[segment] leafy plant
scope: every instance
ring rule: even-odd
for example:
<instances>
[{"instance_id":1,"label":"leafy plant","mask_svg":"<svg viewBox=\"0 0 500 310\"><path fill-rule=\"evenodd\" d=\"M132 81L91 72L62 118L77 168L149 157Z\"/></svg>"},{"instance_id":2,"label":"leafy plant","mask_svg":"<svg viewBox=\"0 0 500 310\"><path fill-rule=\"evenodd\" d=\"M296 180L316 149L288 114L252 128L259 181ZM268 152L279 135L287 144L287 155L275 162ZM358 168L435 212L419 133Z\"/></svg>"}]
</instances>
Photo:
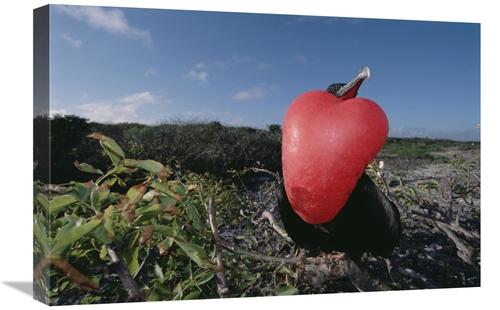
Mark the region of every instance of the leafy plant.
<instances>
[{"instance_id":1,"label":"leafy plant","mask_svg":"<svg viewBox=\"0 0 500 310\"><path fill-rule=\"evenodd\" d=\"M214 223L222 229L242 220L240 210L241 202L236 194L237 186L219 181L209 174L186 173L173 175L171 168L153 160L139 160L127 158L124 151L113 139L99 133L92 133L89 137L97 140L112 163L111 168L106 172L87 163L74 162L75 167L96 177L96 181L72 182L57 186L34 182L34 211L33 220L35 265L34 270L34 279L37 292L49 292L50 304L89 303L153 300L170 300L219 297L220 285L215 276L225 269L224 264L216 261L217 250L213 235L210 231L207 209L216 205L218 217ZM236 253L224 252L224 261L237 263L224 273L233 282L246 281L230 292L235 296L245 296L251 288L250 284L257 279L251 277L247 266L252 266L252 262ZM127 185L126 179L142 173L145 180L135 185ZM111 188L118 185L126 189L123 193L115 192ZM79 300L74 300L73 296L79 296Z\"/></svg>"}]
</instances>

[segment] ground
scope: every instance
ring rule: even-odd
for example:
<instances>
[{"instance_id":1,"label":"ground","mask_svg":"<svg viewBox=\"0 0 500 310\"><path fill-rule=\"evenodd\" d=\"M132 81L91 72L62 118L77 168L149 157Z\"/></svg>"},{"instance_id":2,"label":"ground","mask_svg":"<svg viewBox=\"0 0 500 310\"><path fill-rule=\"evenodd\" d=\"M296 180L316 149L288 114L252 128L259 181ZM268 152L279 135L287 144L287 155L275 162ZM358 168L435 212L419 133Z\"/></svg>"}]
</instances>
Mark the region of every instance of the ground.
<instances>
[{"instance_id":1,"label":"ground","mask_svg":"<svg viewBox=\"0 0 500 310\"><path fill-rule=\"evenodd\" d=\"M388 259L376 256L366 255L356 260L357 265L368 281L369 287L379 290L395 290L470 287L480 287L480 152L479 148L464 149L456 147L448 147L442 152L433 154L436 159L406 159L389 156L375 160L384 160L386 164L384 169L386 185L379 183L381 187L387 191L390 198L397 203L400 212L403 229L401 240ZM282 227L272 186L267 183L262 187L254 189L251 194L253 203L245 206L243 210L254 230L252 236L256 237L253 241L235 238L247 234L244 221L239 226L223 231L223 237L240 241L241 246L263 253L271 253L275 256L291 258L295 255L293 243L284 242L283 237L276 233L262 213L267 210L272 214L278 225ZM358 291L360 278L346 276L333 280L327 280L316 286L291 277L289 284L296 286L298 294L352 292ZM257 296L273 295L276 288L287 283L276 283L275 273L279 264L266 264L256 261L255 270L263 274L253 285L252 295ZM316 256L322 261L322 253L307 252L307 257L311 259ZM297 271L297 266L292 266L292 271Z\"/></svg>"}]
</instances>

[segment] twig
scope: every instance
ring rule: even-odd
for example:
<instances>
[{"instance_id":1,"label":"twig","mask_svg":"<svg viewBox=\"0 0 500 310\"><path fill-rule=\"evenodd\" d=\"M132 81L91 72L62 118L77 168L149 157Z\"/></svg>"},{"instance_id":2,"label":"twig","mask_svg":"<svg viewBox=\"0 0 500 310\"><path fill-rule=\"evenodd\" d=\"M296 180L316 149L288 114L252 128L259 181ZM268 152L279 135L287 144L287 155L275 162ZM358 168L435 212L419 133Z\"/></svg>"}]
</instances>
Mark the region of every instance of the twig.
<instances>
[{"instance_id":1,"label":"twig","mask_svg":"<svg viewBox=\"0 0 500 310\"><path fill-rule=\"evenodd\" d=\"M459 233L461 233L465 235L470 238L474 239L477 241L479 241L480 237L478 233L469 231L461 226L457 224L450 224L450 228Z\"/></svg>"},{"instance_id":2,"label":"twig","mask_svg":"<svg viewBox=\"0 0 500 310\"><path fill-rule=\"evenodd\" d=\"M454 200L453 191L453 186L455 182L455 180L452 180L450 176L449 180L450 184L450 193L449 191L450 198L448 208L448 213L446 218L449 222L450 221L452 220L453 210L453 204Z\"/></svg>"},{"instance_id":3,"label":"twig","mask_svg":"<svg viewBox=\"0 0 500 310\"><path fill-rule=\"evenodd\" d=\"M264 172L269 174L273 176L276 180L280 180L280 177L278 173L275 173L270 171L266 169L253 167L249 169L253 170L251 171L258 172Z\"/></svg>"},{"instance_id":4,"label":"twig","mask_svg":"<svg viewBox=\"0 0 500 310\"><path fill-rule=\"evenodd\" d=\"M457 255L459 257L465 262L470 265L476 269L479 269L473 260L473 251L471 251L463 241L452 231L445 225L439 222L434 222L437 228L444 232L455 244L458 250Z\"/></svg>"},{"instance_id":5,"label":"twig","mask_svg":"<svg viewBox=\"0 0 500 310\"><path fill-rule=\"evenodd\" d=\"M113 248L109 246L107 248L108 254L112 261L114 265L116 265L118 275L124 286L128 294L130 301L146 301L139 288L136 282L132 276L127 266L121 257L121 250L124 245L125 241L121 241L117 246Z\"/></svg>"},{"instance_id":6,"label":"twig","mask_svg":"<svg viewBox=\"0 0 500 310\"><path fill-rule=\"evenodd\" d=\"M409 213L413 214L429 219L433 221L440 222L447 224L449 224L449 221L442 219L437 218L414 210L410 210L412 211Z\"/></svg>"},{"instance_id":7,"label":"twig","mask_svg":"<svg viewBox=\"0 0 500 310\"><path fill-rule=\"evenodd\" d=\"M412 209L411 213L432 220L432 222L436 227L447 235L455 244L458 250L457 254L463 261L477 269L477 266L473 260L473 252L467 246L452 230L455 230L475 239L475 240L479 239L479 236L476 237L475 235L456 224L450 223L450 219L446 220L439 219L413 210Z\"/></svg>"},{"instance_id":8,"label":"twig","mask_svg":"<svg viewBox=\"0 0 500 310\"><path fill-rule=\"evenodd\" d=\"M402 267L400 266L396 266L398 272L401 274L423 282L426 286L428 288L436 288L438 287L436 283L431 279L430 279L419 273L409 268Z\"/></svg>"},{"instance_id":9,"label":"twig","mask_svg":"<svg viewBox=\"0 0 500 310\"><path fill-rule=\"evenodd\" d=\"M348 271L348 276L353 285L360 291L362 292L369 291L377 291L377 290L374 286L369 276L366 272L364 272L352 261L349 262Z\"/></svg>"},{"instance_id":10,"label":"twig","mask_svg":"<svg viewBox=\"0 0 500 310\"><path fill-rule=\"evenodd\" d=\"M220 243L223 247L230 251L240 254L245 255L258 260L262 260L270 262L274 262L286 264L296 264L305 258L305 251L298 256L294 258L287 258L271 256L266 255L259 253L254 252L243 249L237 246L233 243L225 240L221 238Z\"/></svg>"},{"instance_id":11,"label":"twig","mask_svg":"<svg viewBox=\"0 0 500 310\"><path fill-rule=\"evenodd\" d=\"M221 298L229 298L229 290L226 277L222 252L218 230L216 225L215 216L214 200L215 190L214 190L211 197L209 198L208 211L209 220L210 226L212 230L215 243L217 259L217 264L222 271L216 271L215 274L217 281L218 291Z\"/></svg>"},{"instance_id":12,"label":"twig","mask_svg":"<svg viewBox=\"0 0 500 310\"><path fill-rule=\"evenodd\" d=\"M149 249L138 270L133 277L135 281L138 281L142 275L143 275L147 268L148 263L159 253L157 247L153 247Z\"/></svg>"},{"instance_id":13,"label":"twig","mask_svg":"<svg viewBox=\"0 0 500 310\"><path fill-rule=\"evenodd\" d=\"M307 257L304 249L297 257L289 258L270 256L243 249L224 239L219 236L218 243L227 250L259 260L276 263L293 265L297 265L296 273L294 277L298 280L309 283L315 286L321 285L324 281L337 279L348 276L355 287L362 291L371 291L376 290L373 286L368 276L362 272L356 264L351 261L341 260L337 257L345 255L344 253L327 254L323 257ZM215 241L215 237L200 230L201 234ZM182 223L189 227L191 225Z\"/></svg>"},{"instance_id":14,"label":"twig","mask_svg":"<svg viewBox=\"0 0 500 310\"><path fill-rule=\"evenodd\" d=\"M288 242L291 243L293 243L293 241L283 229L278 225L277 225L275 220L272 214L267 210L266 210L262 213L262 217L264 217L268 219L272 228L283 238Z\"/></svg>"}]
</instances>

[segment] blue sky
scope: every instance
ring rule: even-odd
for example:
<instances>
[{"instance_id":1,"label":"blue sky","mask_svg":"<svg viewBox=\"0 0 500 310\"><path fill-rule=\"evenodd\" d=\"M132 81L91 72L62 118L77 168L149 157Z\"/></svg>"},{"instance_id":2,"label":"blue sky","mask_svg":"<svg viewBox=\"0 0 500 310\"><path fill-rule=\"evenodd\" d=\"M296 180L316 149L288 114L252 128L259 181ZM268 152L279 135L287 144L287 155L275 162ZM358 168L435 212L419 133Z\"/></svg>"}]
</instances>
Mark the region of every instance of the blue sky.
<instances>
[{"instance_id":1,"label":"blue sky","mask_svg":"<svg viewBox=\"0 0 500 310\"><path fill-rule=\"evenodd\" d=\"M184 119L218 120L223 124L264 128L270 124L281 124L288 105L301 93L315 89L325 89L333 82L348 82L365 64L371 68L371 80L363 85L358 96L372 99L386 111L390 125L389 136L444 138L469 141L481 139L477 126L480 122L480 23L441 22L267 14L209 12L177 10L71 6L53 5L51 13L51 113L74 114L99 122L136 122L154 124L179 118Z\"/></svg>"}]
</instances>

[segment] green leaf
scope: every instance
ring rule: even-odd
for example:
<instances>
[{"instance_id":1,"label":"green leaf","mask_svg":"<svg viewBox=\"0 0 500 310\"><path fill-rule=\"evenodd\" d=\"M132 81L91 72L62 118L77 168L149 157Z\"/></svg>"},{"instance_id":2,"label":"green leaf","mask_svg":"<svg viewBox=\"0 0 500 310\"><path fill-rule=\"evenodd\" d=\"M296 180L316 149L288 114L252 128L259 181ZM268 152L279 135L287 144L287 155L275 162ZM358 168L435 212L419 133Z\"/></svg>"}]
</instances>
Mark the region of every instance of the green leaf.
<instances>
[{"instance_id":1,"label":"green leaf","mask_svg":"<svg viewBox=\"0 0 500 310\"><path fill-rule=\"evenodd\" d=\"M160 255L162 255L167 252L169 248L173 245L173 238L169 237L167 237L164 241L158 244L158 248L160 249Z\"/></svg>"},{"instance_id":2,"label":"green leaf","mask_svg":"<svg viewBox=\"0 0 500 310\"><path fill-rule=\"evenodd\" d=\"M159 283L157 283L156 285L155 283L155 288L158 292L159 293L164 297L171 294L172 292L172 290L166 286Z\"/></svg>"},{"instance_id":3,"label":"green leaf","mask_svg":"<svg viewBox=\"0 0 500 310\"><path fill-rule=\"evenodd\" d=\"M169 174L165 167L160 163L156 161L152 160L143 160L125 159L123 162L124 165L145 170L160 177L164 177L165 178L169 176Z\"/></svg>"},{"instance_id":4,"label":"green leaf","mask_svg":"<svg viewBox=\"0 0 500 310\"><path fill-rule=\"evenodd\" d=\"M212 264L208 259L207 255L204 249L198 245L194 244L185 243L181 241L176 238L174 238L174 240L179 247L187 254L190 259L194 261L197 265L203 268L213 269L216 265Z\"/></svg>"},{"instance_id":5,"label":"green leaf","mask_svg":"<svg viewBox=\"0 0 500 310\"><path fill-rule=\"evenodd\" d=\"M109 187L111 187L117 182L118 178L119 177L114 176L110 178L103 182L102 185Z\"/></svg>"},{"instance_id":6,"label":"green leaf","mask_svg":"<svg viewBox=\"0 0 500 310\"><path fill-rule=\"evenodd\" d=\"M164 225L153 225L154 229L154 233L158 233L164 236L173 237L177 236L177 232L173 227Z\"/></svg>"},{"instance_id":7,"label":"green leaf","mask_svg":"<svg viewBox=\"0 0 500 310\"><path fill-rule=\"evenodd\" d=\"M114 220L113 218L115 207L112 205L105 210L103 218L103 223L107 233L108 238L112 241L113 240L115 235L114 228Z\"/></svg>"},{"instance_id":8,"label":"green leaf","mask_svg":"<svg viewBox=\"0 0 500 310\"><path fill-rule=\"evenodd\" d=\"M101 250L99 256L99 257L101 260L105 260L108 256L108 253L106 245L102 245Z\"/></svg>"},{"instance_id":9,"label":"green leaf","mask_svg":"<svg viewBox=\"0 0 500 310\"><path fill-rule=\"evenodd\" d=\"M136 216L143 215L159 215L164 213L164 211L165 207L161 204L154 204L156 205L149 206L145 206L137 209L136 212Z\"/></svg>"},{"instance_id":10,"label":"green leaf","mask_svg":"<svg viewBox=\"0 0 500 310\"><path fill-rule=\"evenodd\" d=\"M123 257L132 275L135 275L139 269L139 265L138 256L140 247L135 247L127 249L123 252Z\"/></svg>"},{"instance_id":11,"label":"green leaf","mask_svg":"<svg viewBox=\"0 0 500 310\"><path fill-rule=\"evenodd\" d=\"M157 278L162 279L164 278L164 276L163 272L161 268L158 264L159 263L155 263L154 273Z\"/></svg>"},{"instance_id":12,"label":"green leaf","mask_svg":"<svg viewBox=\"0 0 500 310\"><path fill-rule=\"evenodd\" d=\"M33 182L33 197L37 197L36 196L38 189L38 184L37 182Z\"/></svg>"},{"instance_id":13,"label":"green leaf","mask_svg":"<svg viewBox=\"0 0 500 310\"><path fill-rule=\"evenodd\" d=\"M180 300L182 298L183 292L183 291L181 287L180 283L179 283L174 287L173 292L174 294L175 292L174 298L173 296L173 300Z\"/></svg>"},{"instance_id":14,"label":"green leaf","mask_svg":"<svg viewBox=\"0 0 500 310\"><path fill-rule=\"evenodd\" d=\"M46 228L43 224L42 220L43 216L41 214L37 214L33 216L33 232L40 245L42 249L43 253L48 254L50 251L50 246L46 233Z\"/></svg>"},{"instance_id":15,"label":"green leaf","mask_svg":"<svg viewBox=\"0 0 500 310\"><path fill-rule=\"evenodd\" d=\"M97 240L106 245L111 243L112 241L109 237L106 228L103 226L105 225L99 225L93 232L93 234Z\"/></svg>"},{"instance_id":16,"label":"green leaf","mask_svg":"<svg viewBox=\"0 0 500 310\"><path fill-rule=\"evenodd\" d=\"M113 171L113 173L118 174L130 174L138 171L138 169L136 168L131 168L124 165L123 166L123 162L121 162L120 165L116 166L116 167Z\"/></svg>"},{"instance_id":17,"label":"green leaf","mask_svg":"<svg viewBox=\"0 0 500 310\"><path fill-rule=\"evenodd\" d=\"M120 147L113 139L99 133L92 133L92 134L88 136L98 140L105 151L108 155L115 166L115 167L119 165L120 163L125 157L123 150Z\"/></svg>"},{"instance_id":18,"label":"green leaf","mask_svg":"<svg viewBox=\"0 0 500 310\"><path fill-rule=\"evenodd\" d=\"M211 280L214 276L214 273L210 271L204 271L204 272L200 274L196 277L196 281L197 285L201 285L206 283Z\"/></svg>"},{"instance_id":19,"label":"green leaf","mask_svg":"<svg viewBox=\"0 0 500 310\"><path fill-rule=\"evenodd\" d=\"M147 185L142 183L135 186L131 187L128 191L126 195L129 204L136 203L140 202L147 189Z\"/></svg>"},{"instance_id":20,"label":"green leaf","mask_svg":"<svg viewBox=\"0 0 500 310\"><path fill-rule=\"evenodd\" d=\"M45 212L47 215L50 214L49 202L47 196L41 193L38 193L35 199L42 207Z\"/></svg>"},{"instance_id":21,"label":"green leaf","mask_svg":"<svg viewBox=\"0 0 500 310\"><path fill-rule=\"evenodd\" d=\"M244 270L242 270L240 275L242 279L246 280L247 281L255 281L257 278L257 276L251 272Z\"/></svg>"},{"instance_id":22,"label":"green leaf","mask_svg":"<svg viewBox=\"0 0 500 310\"><path fill-rule=\"evenodd\" d=\"M146 298L147 298L147 301L161 301L160 296L157 291L156 289L152 289L148 294Z\"/></svg>"},{"instance_id":23,"label":"green leaf","mask_svg":"<svg viewBox=\"0 0 500 310\"><path fill-rule=\"evenodd\" d=\"M184 300L191 300L195 299L199 296L201 292L199 290L195 290L197 291L194 291L186 295L183 299Z\"/></svg>"},{"instance_id":24,"label":"green leaf","mask_svg":"<svg viewBox=\"0 0 500 310\"><path fill-rule=\"evenodd\" d=\"M110 193L110 191L108 187L104 185L99 185L96 189L92 191L91 195L91 199L92 205L96 210L98 210L102 207L101 205L108 197Z\"/></svg>"},{"instance_id":25,"label":"green leaf","mask_svg":"<svg viewBox=\"0 0 500 310\"><path fill-rule=\"evenodd\" d=\"M73 225L75 226L65 232L62 228L56 236L53 242L53 246L50 252L51 255L55 255L62 254L67 246L69 246L78 240L85 236L98 226L102 221L101 219L94 218L89 221L81 225L79 221ZM64 226L69 226L71 222Z\"/></svg>"},{"instance_id":26,"label":"green leaf","mask_svg":"<svg viewBox=\"0 0 500 310\"><path fill-rule=\"evenodd\" d=\"M200 215L195 205L189 201L188 201L185 203L186 207L186 216L189 221L192 222L195 229L201 229L202 225L200 218Z\"/></svg>"},{"instance_id":27,"label":"green leaf","mask_svg":"<svg viewBox=\"0 0 500 310\"><path fill-rule=\"evenodd\" d=\"M276 296L296 295L297 295L299 291L294 287L290 286L285 286L279 288L276 293Z\"/></svg>"},{"instance_id":28,"label":"green leaf","mask_svg":"<svg viewBox=\"0 0 500 310\"><path fill-rule=\"evenodd\" d=\"M62 217L52 221L50 227L50 231L54 232L55 231L62 227L68 223L68 221L67 217Z\"/></svg>"},{"instance_id":29,"label":"green leaf","mask_svg":"<svg viewBox=\"0 0 500 310\"><path fill-rule=\"evenodd\" d=\"M85 172L94 173L98 174L103 175L103 172L100 170L95 168L91 165L86 163L80 163L77 161L75 161L74 164L78 170Z\"/></svg>"},{"instance_id":30,"label":"green leaf","mask_svg":"<svg viewBox=\"0 0 500 310\"><path fill-rule=\"evenodd\" d=\"M282 266L279 271L279 273L290 274L288 275L292 276L294 275L294 271L290 269L290 268L286 266Z\"/></svg>"},{"instance_id":31,"label":"green leaf","mask_svg":"<svg viewBox=\"0 0 500 310\"><path fill-rule=\"evenodd\" d=\"M166 183L153 182L150 186L155 189L159 190L161 192L175 199L176 200L172 203L175 203L175 201L182 201L182 196L178 193L173 190L172 191L172 186Z\"/></svg>"},{"instance_id":32,"label":"green leaf","mask_svg":"<svg viewBox=\"0 0 500 310\"><path fill-rule=\"evenodd\" d=\"M58 196L53 199L50 203L50 214L55 215L57 215L60 211L74 203L78 201L73 195L61 195L63 196Z\"/></svg>"},{"instance_id":33,"label":"green leaf","mask_svg":"<svg viewBox=\"0 0 500 310\"><path fill-rule=\"evenodd\" d=\"M78 194L78 198L79 197L81 201L86 201L92 192L96 185L92 182L89 182L85 183L77 183L74 187L74 188Z\"/></svg>"}]
</instances>

